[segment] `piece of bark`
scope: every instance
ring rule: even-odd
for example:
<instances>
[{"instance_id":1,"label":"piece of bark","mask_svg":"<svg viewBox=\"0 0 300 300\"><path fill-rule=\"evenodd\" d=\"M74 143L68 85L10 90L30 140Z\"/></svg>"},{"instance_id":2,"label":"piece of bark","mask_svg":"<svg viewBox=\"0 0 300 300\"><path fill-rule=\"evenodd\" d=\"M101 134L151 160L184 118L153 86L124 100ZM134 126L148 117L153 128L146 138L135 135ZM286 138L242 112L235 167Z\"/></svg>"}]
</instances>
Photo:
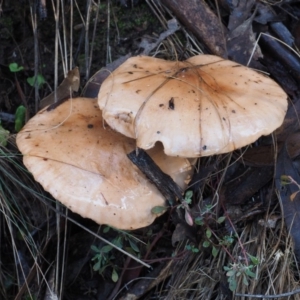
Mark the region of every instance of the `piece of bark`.
<instances>
[{"instance_id":1,"label":"piece of bark","mask_svg":"<svg viewBox=\"0 0 300 300\"><path fill-rule=\"evenodd\" d=\"M285 119L283 123L275 132L277 141L282 142L284 142L289 135L296 132L300 130L299 114L300 110L300 98L299 98L293 103L294 104L289 106Z\"/></svg>"},{"instance_id":2,"label":"piece of bark","mask_svg":"<svg viewBox=\"0 0 300 300\"><path fill-rule=\"evenodd\" d=\"M171 10L178 19L188 30L194 34L196 38L200 40L208 49L210 53L220 56L227 59L226 44L225 37L227 34L227 30L222 24L219 19L210 9L206 3L202 0L161 0L161 3Z\"/></svg>"},{"instance_id":3,"label":"piece of bark","mask_svg":"<svg viewBox=\"0 0 300 300\"><path fill-rule=\"evenodd\" d=\"M261 3L257 3L258 13L259 11L259 16L255 17L255 21L261 24L268 25L276 35L279 39L289 46L292 47L294 46L294 38L290 31L287 28L281 21L279 16L277 15L272 6Z\"/></svg>"},{"instance_id":4,"label":"piece of bark","mask_svg":"<svg viewBox=\"0 0 300 300\"><path fill-rule=\"evenodd\" d=\"M73 93L73 92L77 92L79 90L80 80L80 76L78 67L77 67L68 72L67 76L59 86L56 91L53 92L49 95L40 101L39 108L41 109L45 107L61 100L64 99L72 97Z\"/></svg>"},{"instance_id":5,"label":"piece of bark","mask_svg":"<svg viewBox=\"0 0 300 300\"><path fill-rule=\"evenodd\" d=\"M277 150L275 146L276 145L271 144L269 145L260 145L257 147L248 148L243 154L242 157L242 161L246 166L255 167L273 166L276 161L275 153L274 150ZM234 157L234 158L239 159L241 156L239 152L233 153ZM278 145L277 145L278 148L282 146Z\"/></svg>"},{"instance_id":6,"label":"piece of bark","mask_svg":"<svg viewBox=\"0 0 300 300\"><path fill-rule=\"evenodd\" d=\"M142 172L158 189L168 201L172 205L176 204L176 199L182 200L182 193L181 189L173 180L170 176L161 171L161 170L144 150L138 149L137 151L133 151L127 155L128 157Z\"/></svg>"},{"instance_id":7,"label":"piece of bark","mask_svg":"<svg viewBox=\"0 0 300 300\"><path fill-rule=\"evenodd\" d=\"M255 7L255 0L250 0L245 2L243 1L236 2L232 7L230 16L229 17L227 44L228 58L239 63L243 65L248 65L254 68L259 69L263 69L259 61L258 61L262 56L260 49L256 44L256 34L254 34L252 27L253 20L256 14L256 9L251 13L253 7Z\"/></svg>"},{"instance_id":8,"label":"piece of bark","mask_svg":"<svg viewBox=\"0 0 300 300\"><path fill-rule=\"evenodd\" d=\"M197 171L195 171L190 181L188 186L188 190L192 190L194 195L197 191L198 191L203 189L205 182L208 177L210 177L211 173L217 170L217 164L216 163L206 166L201 166L201 168Z\"/></svg>"},{"instance_id":9,"label":"piece of bark","mask_svg":"<svg viewBox=\"0 0 300 300\"><path fill-rule=\"evenodd\" d=\"M299 188L295 183L288 184L284 184L281 176L290 176L296 183L300 183L300 178L298 170L295 167L291 158L289 155L287 146L289 142L289 138L288 138L285 145L282 148L279 154L276 167L276 186L279 193L279 198L282 205L285 222L288 229L289 234L292 236L294 244L294 252L297 259L298 263L300 262L300 198Z\"/></svg>"},{"instance_id":10,"label":"piece of bark","mask_svg":"<svg viewBox=\"0 0 300 300\"><path fill-rule=\"evenodd\" d=\"M255 0L249 0L247 1L237 1L233 3L232 1L231 5L230 10L231 11L227 28L231 32L240 26L251 16L251 12L253 7L255 4Z\"/></svg>"},{"instance_id":11,"label":"piece of bark","mask_svg":"<svg viewBox=\"0 0 300 300\"><path fill-rule=\"evenodd\" d=\"M132 54L130 53L126 55L121 57L109 64L102 68L93 75L86 84L83 90L82 95L83 97L92 98L96 98L98 95L98 93L103 82L112 72L122 64L129 58L130 58Z\"/></svg>"},{"instance_id":12,"label":"piece of bark","mask_svg":"<svg viewBox=\"0 0 300 300\"><path fill-rule=\"evenodd\" d=\"M286 67L277 60L269 56L265 55L264 58L263 62L264 64L267 68L268 73L275 79L289 96L292 96L292 99L295 99L299 93L299 89L297 83ZM293 100L293 102L297 101L298 100Z\"/></svg>"},{"instance_id":13,"label":"piece of bark","mask_svg":"<svg viewBox=\"0 0 300 300\"><path fill-rule=\"evenodd\" d=\"M245 169L242 175L238 175L236 179L225 185L225 195L226 203L235 204L241 204L245 203L258 191L271 180L274 173L274 166L265 166L263 167L257 167L249 168Z\"/></svg>"},{"instance_id":14,"label":"piece of bark","mask_svg":"<svg viewBox=\"0 0 300 300\"><path fill-rule=\"evenodd\" d=\"M271 34L267 32L266 34L261 35L259 44L261 45L264 54L271 55L275 59L279 60L291 73L299 85L300 81L300 60L296 53L295 53L289 49L284 45L273 38Z\"/></svg>"}]
</instances>

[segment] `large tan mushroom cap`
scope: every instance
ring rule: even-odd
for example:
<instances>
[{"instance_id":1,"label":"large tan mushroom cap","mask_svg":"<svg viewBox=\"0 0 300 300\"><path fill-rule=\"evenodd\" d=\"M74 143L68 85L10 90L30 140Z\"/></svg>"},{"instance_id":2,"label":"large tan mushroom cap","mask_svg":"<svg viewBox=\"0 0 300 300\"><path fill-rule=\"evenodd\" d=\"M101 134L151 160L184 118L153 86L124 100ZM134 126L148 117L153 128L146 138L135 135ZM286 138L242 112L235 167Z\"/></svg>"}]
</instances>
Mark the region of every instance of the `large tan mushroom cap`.
<instances>
[{"instance_id":1,"label":"large tan mushroom cap","mask_svg":"<svg viewBox=\"0 0 300 300\"><path fill-rule=\"evenodd\" d=\"M134 229L146 226L152 223L156 216L151 213L151 209L155 206L165 206L165 200L158 190L145 177L125 155L135 149L135 140L122 136L103 124L101 112L95 99L77 98L62 104L50 112L45 109L41 111L27 123L23 129L17 136L17 144L24 157L24 163L39 183L57 199L73 211L83 216L91 219L101 224L108 224L121 229ZM169 173L184 188L184 180L191 171L190 163L186 159L169 158L160 151L156 149L152 150L153 159L157 162L164 172Z\"/></svg>"},{"instance_id":2,"label":"large tan mushroom cap","mask_svg":"<svg viewBox=\"0 0 300 300\"><path fill-rule=\"evenodd\" d=\"M162 141L166 155L189 157L194 157L225 153L247 145L257 140L260 136L269 134L282 124L287 108L287 95L275 82L266 76L234 62L210 55L199 55L182 62L174 62L143 56L130 58L110 75L102 84L98 97L98 102L103 112L103 117L111 127L129 137L136 138L138 147L145 149L152 148L157 141Z\"/></svg>"}]
</instances>

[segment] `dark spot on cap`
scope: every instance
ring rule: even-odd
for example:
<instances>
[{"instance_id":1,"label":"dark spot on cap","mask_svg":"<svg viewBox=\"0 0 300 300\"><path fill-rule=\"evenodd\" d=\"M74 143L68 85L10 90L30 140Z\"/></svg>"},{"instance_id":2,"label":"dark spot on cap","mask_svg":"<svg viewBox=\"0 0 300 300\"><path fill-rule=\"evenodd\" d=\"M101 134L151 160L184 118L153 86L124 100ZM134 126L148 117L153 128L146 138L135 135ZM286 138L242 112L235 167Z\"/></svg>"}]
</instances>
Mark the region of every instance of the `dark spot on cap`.
<instances>
[{"instance_id":1,"label":"dark spot on cap","mask_svg":"<svg viewBox=\"0 0 300 300\"><path fill-rule=\"evenodd\" d=\"M90 128L90 129L94 127L94 125L92 124L88 124L87 127Z\"/></svg>"},{"instance_id":2,"label":"dark spot on cap","mask_svg":"<svg viewBox=\"0 0 300 300\"><path fill-rule=\"evenodd\" d=\"M134 73L130 71L130 72L127 73L132 74Z\"/></svg>"},{"instance_id":3,"label":"dark spot on cap","mask_svg":"<svg viewBox=\"0 0 300 300\"><path fill-rule=\"evenodd\" d=\"M159 107L163 107L165 105L163 104L159 104Z\"/></svg>"},{"instance_id":4,"label":"dark spot on cap","mask_svg":"<svg viewBox=\"0 0 300 300\"><path fill-rule=\"evenodd\" d=\"M157 134L160 134L160 131L157 131Z\"/></svg>"},{"instance_id":5,"label":"dark spot on cap","mask_svg":"<svg viewBox=\"0 0 300 300\"><path fill-rule=\"evenodd\" d=\"M172 96L171 99L169 101L169 109L174 110L175 108L174 98Z\"/></svg>"},{"instance_id":6,"label":"dark spot on cap","mask_svg":"<svg viewBox=\"0 0 300 300\"><path fill-rule=\"evenodd\" d=\"M43 158L44 162L45 161L49 160L47 158Z\"/></svg>"},{"instance_id":7,"label":"dark spot on cap","mask_svg":"<svg viewBox=\"0 0 300 300\"><path fill-rule=\"evenodd\" d=\"M205 144L202 148L202 150L206 150L207 148L207 146Z\"/></svg>"},{"instance_id":8,"label":"dark spot on cap","mask_svg":"<svg viewBox=\"0 0 300 300\"><path fill-rule=\"evenodd\" d=\"M236 113L236 111L234 110L232 110L232 113Z\"/></svg>"}]
</instances>

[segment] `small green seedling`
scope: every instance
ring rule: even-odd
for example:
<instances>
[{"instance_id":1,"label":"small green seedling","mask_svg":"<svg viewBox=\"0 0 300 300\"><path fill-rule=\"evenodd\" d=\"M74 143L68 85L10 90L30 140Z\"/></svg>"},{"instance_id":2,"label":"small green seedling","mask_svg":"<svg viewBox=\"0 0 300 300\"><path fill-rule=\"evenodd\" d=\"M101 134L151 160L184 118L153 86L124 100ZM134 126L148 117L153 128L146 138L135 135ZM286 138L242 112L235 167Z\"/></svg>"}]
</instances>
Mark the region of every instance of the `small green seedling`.
<instances>
[{"instance_id":1,"label":"small green seedling","mask_svg":"<svg viewBox=\"0 0 300 300\"><path fill-rule=\"evenodd\" d=\"M249 278L255 278L256 276L254 272L251 271L254 267L254 265L250 265L248 266L241 263L235 263L230 265L230 267L224 266L224 270L226 271L226 275L228 278L229 288L231 291L235 291L237 287L237 281L240 276L244 285L247 286L249 285Z\"/></svg>"},{"instance_id":2,"label":"small green seedling","mask_svg":"<svg viewBox=\"0 0 300 300\"><path fill-rule=\"evenodd\" d=\"M177 209L183 208L185 211L185 221L186 221L188 225L193 226L194 224L194 223L193 219L191 215L189 206L192 202L193 191L189 190L187 191L186 191L184 200L182 201L180 205L177 206Z\"/></svg>"},{"instance_id":3,"label":"small green seedling","mask_svg":"<svg viewBox=\"0 0 300 300\"><path fill-rule=\"evenodd\" d=\"M43 75L39 74L37 76L29 77L27 79L27 83L34 88L36 81L39 89L46 81ZM16 73L21 71L25 69L24 68L23 66L20 66L16 63L10 63L9 66L9 68L12 73Z\"/></svg>"},{"instance_id":4,"label":"small green seedling","mask_svg":"<svg viewBox=\"0 0 300 300\"><path fill-rule=\"evenodd\" d=\"M102 275L107 267L111 266L113 268L111 276L112 281L116 282L118 279L118 274L114 267L113 263L112 262L115 258L112 253L112 251L113 247L109 245L106 245L100 248L97 247L93 245L92 244L91 249L96 253L95 256L91 260L96 262L93 266L93 270L97 272ZM114 239L113 244L118 243L118 241Z\"/></svg>"},{"instance_id":5,"label":"small green seedling","mask_svg":"<svg viewBox=\"0 0 300 300\"><path fill-rule=\"evenodd\" d=\"M191 204L192 202L193 191L189 190L185 193L185 199L184 199L187 204Z\"/></svg>"},{"instance_id":6,"label":"small green seedling","mask_svg":"<svg viewBox=\"0 0 300 300\"><path fill-rule=\"evenodd\" d=\"M185 246L186 250L191 251L193 253L198 253L200 251L196 246L188 244L188 245Z\"/></svg>"},{"instance_id":7,"label":"small green seedling","mask_svg":"<svg viewBox=\"0 0 300 300\"><path fill-rule=\"evenodd\" d=\"M19 132L22 128L24 126L26 113L26 108L22 105L20 105L17 109L15 113L15 128L16 132Z\"/></svg>"},{"instance_id":8,"label":"small green seedling","mask_svg":"<svg viewBox=\"0 0 300 300\"><path fill-rule=\"evenodd\" d=\"M37 82L38 88L39 88L46 82L44 77L42 76L44 75L38 74L37 76L29 77L27 79L28 84L32 86L33 87L34 87L36 82Z\"/></svg>"},{"instance_id":9,"label":"small green seedling","mask_svg":"<svg viewBox=\"0 0 300 300\"><path fill-rule=\"evenodd\" d=\"M103 275L104 271L108 267L112 269L111 278L113 282L117 282L119 278L116 265L113 262L115 258L113 254L113 247L110 245L106 245L100 248L92 245L90 249L96 253L92 259L95 262L93 266L93 270L99 272L100 275ZM136 255L138 255L140 251L137 245L135 240L128 234L125 231L123 232L118 231L117 237L112 240L112 244L113 244L118 248L125 249L129 253ZM106 226L102 232L108 233L112 227ZM128 241L129 247L124 246Z\"/></svg>"},{"instance_id":10,"label":"small green seedling","mask_svg":"<svg viewBox=\"0 0 300 300\"><path fill-rule=\"evenodd\" d=\"M25 69L24 68L23 66L20 66L16 63L10 63L9 66L10 72L14 73L19 72Z\"/></svg>"}]
</instances>

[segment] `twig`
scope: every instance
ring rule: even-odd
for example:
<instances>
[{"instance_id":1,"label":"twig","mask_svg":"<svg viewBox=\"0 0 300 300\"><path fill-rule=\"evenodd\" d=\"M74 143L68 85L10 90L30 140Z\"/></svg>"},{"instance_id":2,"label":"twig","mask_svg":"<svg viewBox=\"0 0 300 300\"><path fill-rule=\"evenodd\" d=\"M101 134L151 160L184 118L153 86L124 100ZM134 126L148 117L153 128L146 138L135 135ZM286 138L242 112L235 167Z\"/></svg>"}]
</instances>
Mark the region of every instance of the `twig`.
<instances>
[{"instance_id":1,"label":"twig","mask_svg":"<svg viewBox=\"0 0 300 300\"><path fill-rule=\"evenodd\" d=\"M176 202L177 197L182 203L182 193L181 189L173 180L170 176L161 171L161 170L147 153L141 149L137 149L126 155L141 171L158 189L168 201L173 206Z\"/></svg>"}]
</instances>

